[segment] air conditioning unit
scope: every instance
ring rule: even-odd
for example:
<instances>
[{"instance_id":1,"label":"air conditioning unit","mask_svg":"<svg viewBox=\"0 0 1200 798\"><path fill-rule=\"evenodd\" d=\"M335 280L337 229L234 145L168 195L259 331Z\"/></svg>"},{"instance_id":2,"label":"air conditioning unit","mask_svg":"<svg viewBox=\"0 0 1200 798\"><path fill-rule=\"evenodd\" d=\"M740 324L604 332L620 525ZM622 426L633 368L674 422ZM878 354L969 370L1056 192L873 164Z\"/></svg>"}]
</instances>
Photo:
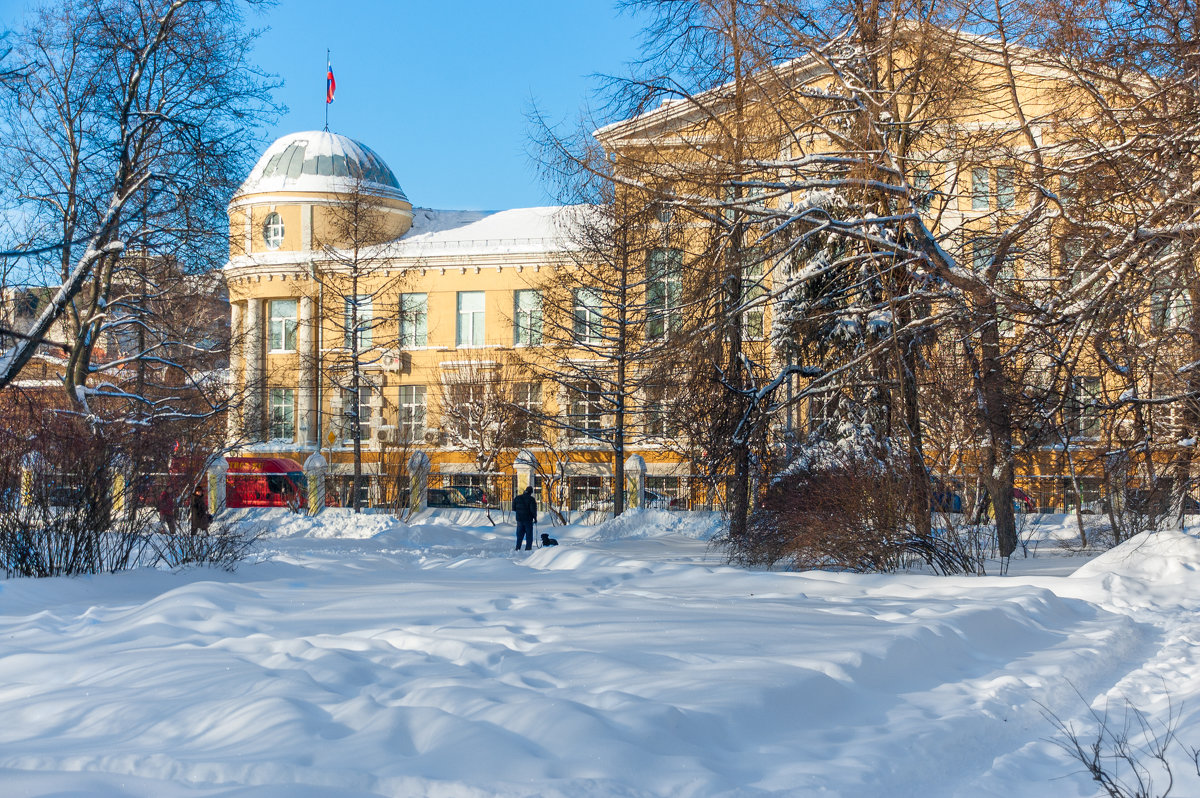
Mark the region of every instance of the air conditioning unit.
<instances>
[{"instance_id":1,"label":"air conditioning unit","mask_svg":"<svg viewBox=\"0 0 1200 798\"><path fill-rule=\"evenodd\" d=\"M424 440L427 445L437 445L441 443L442 431L438 428L430 428L425 430L424 435Z\"/></svg>"},{"instance_id":2,"label":"air conditioning unit","mask_svg":"<svg viewBox=\"0 0 1200 798\"><path fill-rule=\"evenodd\" d=\"M380 426L373 429L372 434L373 441L377 444L391 444L396 443L398 438L395 426L387 426Z\"/></svg>"},{"instance_id":3,"label":"air conditioning unit","mask_svg":"<svg viewBox=\"0 0 1200 798\"><path fill-rule=\"evenodd\" d=\"M384 370L395 371L401 374L410 374L412 370L412 357L410 353L404 352L398 352L393 354L391 353L385 355L381 358L380 363Z\"/></svg>"}]
</instances>

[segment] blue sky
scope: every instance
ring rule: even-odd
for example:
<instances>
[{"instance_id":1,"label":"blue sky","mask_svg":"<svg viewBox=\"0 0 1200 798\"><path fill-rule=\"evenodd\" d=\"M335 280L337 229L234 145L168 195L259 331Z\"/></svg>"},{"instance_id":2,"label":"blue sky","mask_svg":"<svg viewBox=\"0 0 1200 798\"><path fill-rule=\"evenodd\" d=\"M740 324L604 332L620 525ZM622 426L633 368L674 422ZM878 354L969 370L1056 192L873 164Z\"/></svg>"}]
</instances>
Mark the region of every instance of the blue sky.
<instances>
[{"instance_id":1,"label":"blue sky","mask_svg":"<svg viewBox=\"0 0 1200 798\"><path fill-rule=\"evenodd\" d=\"M330 129L364 142L386 159L415 205L435 208L498 209L546 204L550 200L528 158L529 126L526 115L534 101L552 118L572 120L596 95L595 73L620 73L636 53L637 21L615 11L611 0L444 0L440 3L397 0L281 0L257 21L268 28L258 46L258 64L286 82L276 98L290 109L267 135L271 137L324 126L325 56L329 47L339 90L329 116ZM0 25L17 27L27 0L0 0Z\"/></svg>"},{"instance_id":2,"label":"blue sky","mask_svg":"<svg viewBox=\"0 0 1200 798\"><path fill-rule=\"evenodd\" d=\"M615 11L610 0L447 0L443 2L283 0L263 18L271 29L260 39L259 62L287 82L277 97L290 109L273 131L278 134L324 126L325 50L329 47L338 88L335 102L329 107L329 129L357 139L376 150L389 163L413 203L428 208L497 209L544 204L549 200L528 157L529 124L526 115L535 100L553 118L572 119L596 96L597 82L588 75L619 72L636 53L637 21Z\"/></svg>"}]
</instances>

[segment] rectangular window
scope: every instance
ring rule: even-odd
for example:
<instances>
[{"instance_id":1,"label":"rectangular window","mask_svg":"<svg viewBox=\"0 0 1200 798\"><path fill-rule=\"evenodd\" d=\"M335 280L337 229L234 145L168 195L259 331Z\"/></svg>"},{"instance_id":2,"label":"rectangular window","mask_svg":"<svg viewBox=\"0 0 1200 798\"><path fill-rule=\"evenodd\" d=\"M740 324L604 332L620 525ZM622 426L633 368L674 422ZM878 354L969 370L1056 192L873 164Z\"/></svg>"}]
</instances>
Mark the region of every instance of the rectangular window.
<instances>
[{"instance_id":1,"label":"rectangular window","mask_svg":"<svg viewBox=\"0 0 1200 798\"><path fill-rule=\"evenodd\" d=\"M540 413L542 404L541 399L541 383L525 382L519 382L514 385L514 403L524 411L530 414Z\"/></svg>"},{"instance_id":2,"label":"rectangular window","mask_svg":"<svg viewBox=\"0 0 1200 798\"><path fill-rule=\"evenodd\" d=\"M742 298L744 310L742 315L743 325L743 334L748 340L759 340L765 338L765 310L764 303L767 292L764 283L764 263L759 260L746 265L743 270Z\"/></svg>"},{"instance_id":3,"label":"rectangular window","mask_svg":"<svg viewBox=\"0 0 1200 798\"><path fill-rule=\"evenodd\" d=\"M981 274L991 266L996 253L996 241L990 237L983 236L972 239L969 246L972 267L975 272Z\"/></svg>"},{"instance_id":4,"label":"rectangular window","mask_svg":"<svg viewBox=\"0 0 1200 798\"><path fill-rule=\"evenodd\" d=\"M468 405L483 405L487 396L489 387L484 381L490 379L481 372L465 372L457 375L458 382L450 382L446 387L446 394L450 404L459 409L464 417L479 413L467 408ZM481 381L473 381L477 379Z\"/></svg>"},{"instance_id":5,"label":"rectangular window","mask_svg":"<svg viewBox=\"0 0 1200 798\"><path fill-rule=\"evenodd\" d=\"M914 192L913 205L920 211L928 211L932 203L932 182L930 170L923 168L914 171L912 186Z\"/></svg>"},{"instance_id":6,"label":"rectangular window","mask_svg":"<svg viewBox=\"0 0 1200 798\"><path fill-rule=\"evenodd\" d=\"M971 210L988 210L990 206L989 181L988 169L984 168L976 168L971 170Z\"/></svg>"},{"instance_id":7,"label":"rectangular window","mask_svg":"<svg viewBox=\"0 0 1200 798\"><path fill-rule=\"evenodd\" d=\"M568 435L573 438L595 438L594 434L600 430L602 409L601 393L599 384L591 380L584 380L568 388Z\"/></svg>"},{"instance_id":8,"label":"rectangular window","mask_svg":"<svg viewBox=\"0 0 1200 798\"><path fill-rule=\"evenodd\" d=\"M1076 197L1077 191L1077 184L1074 175L1061 175L1059 178L1059 194L1060 200L1064 203L1068 203Z\"/></svg>"},{"instance_id":9,"label":"rectangular window","mask_svg":"<svg viewBox=\"0 0 1200 798\"><path fill-rule=\"evenodd\" d=\"M520 410L521 414L517 421L519 431L518 436L521 441L527 443L535 440L539 437L540 427L540 415L542 411L541 388L540 383L526 382L521 382L514 385L513 402Z\"/></svg>"},{"instance_id":10,"label":"rectangular window","mask_svg":"<svg viewBox=\"0 0 1200 798\"><path fill-rule=\"evenodd\" d=\"M270 300L269 305L269 321L268 325L269 351L276 352L287 352L296 351L297 308L297 300L293 299L286 300Z\"/></svg>"},{"instance_id":11,"label":"rectangular window","mask_svg":"<svg viewBox=\"0 0 1200 798\"><path fill-rule=\"evenodd\" d=\"M346 389L342 391L343 401L343 413L345 420L344 433L347 440L353 441L355 424L357 423L359 434L359 440L370 441L370 429L373 412L372 403L372 397L375 392L370 386L360 386L357 397L353 390Z\"/></svg>"},{"instance_id":12,"label":"rectangular window","mask_svg":"<svg viewBox=\"0 0 1200 798\"><path fill-rule=\"evenodd\" d=\"M817 434L826 429L836 429L839 417L839 394L831 391L811 395L807 404L807 420L809 433Z\"/></svg>"},{"instance_id":13,"label":"rectangular window","mask_svg":"<svg viewBox=\"0 0 1200 798\"><path fill-rule=\"evenodd\" d=\"M1062 241L1061 246L1061 253L1062 273L1068 280L1069 286L1073 288L1079 283L1083 276L1082 265L1084 248L1082 240L1077 238L1069 238Z\"/></svg>"},{"instance_id":14,"label":"rectangular window","mask_svg":"<svg viewBox=\"0 0 1200 798\"><path fill-rule=\"evenodd\" d=\"M428 296L424 293L401 293L399 309L400 315L400 347L405 348L426 347L427 341Z\"/></svg>"},{"instance_id":15,"label":"rectangular window","mask_svg":"<svg viewBox=\"0 0 1200 798\"><path fill-rule=\"evenodd\" d=\"M646 496L646 506L650 509L686 509L688 505L688 492L678 476L648 476L646 478L646 490L649 495Z\"/></svg>"},{"instance_id":16,"label":"rectangular window","mask_svg":"<svg viewBox=\"0 0 1200 798\"><path fill-rule=\"evenodd\" d=\"M675 437L679 429L677 417L672 411L667 387L662 385L647 386L643 416L646 435L652 437Z\"/></svg>"},{"instance_id":17,"label":"rectangular window","mask_svg":"<svg viewBox=\"0 0 1200 798\"><path fill-rule=\"evenodd\" d=\"M541 344L542 330L542 302L541 293L536 290L515 290L514 295L514 307L513 324L514 346L537 346Z\"/></svg>"},{"instance_id":18,"label":"rectangular window","mask_svg":"<svg viewBox=\"0 0 1200 798\"><path fill-rule=\"evenodd\" d=\"M1100 418L1097 406L1100 398L1100 377L1079 377L1072 382L1072 400L1067 410L1070 433L1074 436L1084 438L1097 438L1100 431Z\"/></svg>"},{"instance_id":19,"label":"rectangular window","mask_svg":"<svg viewBox=\"0 0 1200 798\"><path fill-rule=\"evenodd\" d=\"M682 284L682 252L677 249L655 249L650 252L647 264L647 295L646 302L647 324L646 336L648 340L662 340L681 326Z\"/></svg>"},{"instance_id":20,"label":"rectangular window","mask_svg":"<svg viewBox=\"0 0 1200 798\"><path fill-rule=\"evenodd\" d=\"M1168 279L1158 279L1154 281L1150 304L1151 318L1151 327L1154 331L1159 332L1180 325L1186 324L1191 320L1188 305L1188 296L1186 290L1172 285L1172 281Z\"/></svg>"},{"instance_id":21,"label":"rectangular window","mask_svg":"<svg viewBox=\"0 0 1200 798\"><path fill-rule=\"evenodd\" d=\"M344 339L344 348L360 350L372 347L372 297L368 295L359 295L355 297L345 297L344 302L344 313L343 328L345 332Z\"/></svg>"},{"instance_id":22,"label":"rectangular window","mask_svg":"<svg viewBox=\"0 0 1200 798\"><path fill-rule=\"evenodd\" d=\"M294 438L295 427L294 418L295 390L288 388L271 388L269 399L269 439L274 440L286 440L291 442Z\"/></svg>"},{"instance_id":23,"label":"rectangular window","mask_svg":"<svg viewBox=\"0 0 1200 798\"><path fill-rule=\"evenodd\" d=\"M971 240L969 245L973 270L982 276L984 272L993 266L996 253L996 240L987 236L981 236ZM1005 293L1015 290L1016 277L1013 259L1007 258L1000 265L996 275L996 285ZM1002 302L996 305L998 329L1000 335L1009 337L1015 334L1016 328L1015 322L1007 306Z\"/></svg>"},{"instance_id":24,"label":"rectangular window","mask_svg":"<svg viewBox=\"0 0 1200 798\"><path fill-rule=\"evenodd\" d=\"M997 207L1003 209L1009 209L1015 206L1016 189L1015 184L1015 170L1011 167L1003 167L996 170L996 187Z\"/></svg>"},{"instance_id":25,"label":"rectangular window","mask_svg":"<svg viewBox=\"0 0 1200 798\"><path fill-rule=\"evenodd\" d=\"M485 292L457 292L457 329L456 346L463 347L484 346L485 305Z\"/></svg>"},{"instance_id":26,"label":"rectangular window","mask_svg":"<svg viewBox=\"0 0 1200 798\"><path fill-rule=\"evenodd\" d=\"M399 430L401 443L419 443L424 441L426 417L426 386L399 386Z\"/></svg>"},{"instance_id":27,"label":"rectangular window","mask_svg":"<svg viewBox=\"0 0 1200 798\"><path fill-rule=\"evenodd\" d=\"M570 492L569 509L575 511L593 509L603 506L605 499L611 495L611 491L606 492L605 487L606 480L600 477L584 476L569 476L567 480Z\"/></svg>"},{"instance_id":28,"label":"rectangular window","mask_svg":"<svg viewBox=\"0 0 1200 798\"><path fill-rule=\"evenodd\" d=\"M442 426L461 440L478 440L486 435L482 427L492 416L492 403L488 402L489 386L483 382L489 379L482 371L469 370L461 372L449 372L446 376L445 397L447 404L442 411Z\"/></svg>"},{"instance_id":29,"label":"rectangular window","mask_svg":"<svg viewBox=\"0 0 1200 798\"><path fill-rule=\"evenodd\" d=\"M574 292L573 325L575 342L583 344L596 344L600 342L602 333L601 300L599 290L592 288L576 288Z\"/></svg>"}]
</instances>

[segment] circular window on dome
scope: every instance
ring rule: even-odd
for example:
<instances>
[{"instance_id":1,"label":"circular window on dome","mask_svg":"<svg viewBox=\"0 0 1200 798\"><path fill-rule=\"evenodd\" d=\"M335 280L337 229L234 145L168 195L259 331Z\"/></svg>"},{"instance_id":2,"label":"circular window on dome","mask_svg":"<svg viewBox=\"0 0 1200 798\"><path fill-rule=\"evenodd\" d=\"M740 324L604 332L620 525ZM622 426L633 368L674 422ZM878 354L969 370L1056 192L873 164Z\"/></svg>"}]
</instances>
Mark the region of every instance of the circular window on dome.
<instances>
[{"instance_id":1,"label":"circular window on dome","mask_svg":"<svg viewBox=\"0 0 1200 798\"><path fill-rule=\"evenodd\" d=\"M278 213L272 212L266 217L263 227L263 239L266 246L270 249L277 249L282 245L284 238L284 224L282 218Z\"/></svg>"}]
</instances>

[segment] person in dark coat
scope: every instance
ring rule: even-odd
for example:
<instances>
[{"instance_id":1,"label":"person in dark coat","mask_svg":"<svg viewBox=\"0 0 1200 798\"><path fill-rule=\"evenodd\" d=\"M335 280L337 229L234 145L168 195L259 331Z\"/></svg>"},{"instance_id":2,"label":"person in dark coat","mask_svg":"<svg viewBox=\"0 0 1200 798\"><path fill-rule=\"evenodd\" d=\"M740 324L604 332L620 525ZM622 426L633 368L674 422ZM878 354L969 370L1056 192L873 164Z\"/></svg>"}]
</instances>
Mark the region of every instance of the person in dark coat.
<instances>
[{"instance_id":1,"label":"person in dark coat","mask_svg":"<svg viewBox=\"0 0 1200 798\"><path fill-rule=\"evenodd\" d=\"M514 498L512 507L516 518L517 540L516 549L520 550L523 539L526 551L531 549L533 540L533 527L537 519L537 505L533 495L533 486L528 486L522 494Z\"/></svg>"},{"instance_id":2,"label":"person in dark coat","mask_svg":"<svg viewBox=\"0 0 1200 798\"><path fill-rule=\"evenodd\" d=\"M198 487L194 492L192 497L190 518L192 535L201 532L207 532L211 521L211 516L208 512L207 501L202 490Z\"/></svg>"},{"instance_id":3,"label":"person in dark coat","mask_svg":"<svg viewBox=\"0 0 1200 798\"><path fill-rule=\"evenodd\" d=\"M160 494L156 506L160 520L166 528L170 535L176 535L175 506L171 492L168 488L164 488Z\"/></svg>"}]
</instances>

